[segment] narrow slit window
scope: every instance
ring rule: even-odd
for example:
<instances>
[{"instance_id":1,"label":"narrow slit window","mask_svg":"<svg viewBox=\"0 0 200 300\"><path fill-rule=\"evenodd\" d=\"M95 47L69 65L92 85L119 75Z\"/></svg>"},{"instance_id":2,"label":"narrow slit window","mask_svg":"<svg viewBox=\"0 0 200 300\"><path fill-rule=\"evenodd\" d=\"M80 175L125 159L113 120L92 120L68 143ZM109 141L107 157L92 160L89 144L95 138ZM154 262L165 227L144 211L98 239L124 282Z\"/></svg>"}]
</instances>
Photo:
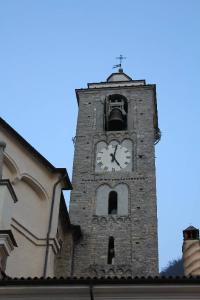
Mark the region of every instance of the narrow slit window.
<instances>
[{"instance_id":1,"label":"narrow slit window","mask_svg":"<svg viewBox=\"0 0 200 300\"><path fill-rule=\"evenodd\" d=\"M117 205L118 199L117 199L118 197L117 192L113 191L112 190L109 194L108 205L108 214L113 214L111 215L117 214Z\"/></svg>"},{"instance_id":2,"label":"narrow slit window","mask_svg":"<svg viewBox=\"0 0 200 300\"><path fill-rule=\"evenodd\" d=\"M114 239L113 237L109 237L108 248L108 256L107 263L112 265L113 264L114 264L115 253L114 246Z\"/></svg>"}]
</instances>

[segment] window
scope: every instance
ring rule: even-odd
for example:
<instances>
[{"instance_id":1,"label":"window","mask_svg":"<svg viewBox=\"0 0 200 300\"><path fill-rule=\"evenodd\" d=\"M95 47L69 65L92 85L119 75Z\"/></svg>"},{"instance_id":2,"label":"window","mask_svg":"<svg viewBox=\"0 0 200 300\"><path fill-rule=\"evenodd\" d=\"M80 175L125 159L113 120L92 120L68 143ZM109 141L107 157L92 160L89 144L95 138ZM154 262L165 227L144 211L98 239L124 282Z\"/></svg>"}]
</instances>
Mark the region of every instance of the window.
<instances>
[{"instance_id":1,"label":"window","mask_svg":"<svg viewBox=\"0 0 200 300\"><path fill-rule=\"evenodd\" d=\"M114 250L114 239L111 235L111 237L109 237L108 248L108 256L107 263L110 264L114 264L115 251Z\"/></svg>"},{"instance_id":2,"label":"window","mask_svg":"<svg viewBox=\"0 0 200 300\"><path fill-rule=\"evenodd\" d=\"M115 215L113 214L117 214L117 193L116 191L112 191L109 193L108 204L108 214Z\"/></svg>"},{"instance_id":3,"label":"window","mask_svg":"<svg viewBox=\"0 0 200 300\"><path fill-rule=\"evenodd\" d=\"M101 185L97 188L96 193L96 209L94 213L98 216L109 216L107 217L123 216L128 215L129 211L128 205L129 201L129 192L128 187L125 183L120 183L111 188L111 187L106 184Z\"/></svg>"}]
</instances>

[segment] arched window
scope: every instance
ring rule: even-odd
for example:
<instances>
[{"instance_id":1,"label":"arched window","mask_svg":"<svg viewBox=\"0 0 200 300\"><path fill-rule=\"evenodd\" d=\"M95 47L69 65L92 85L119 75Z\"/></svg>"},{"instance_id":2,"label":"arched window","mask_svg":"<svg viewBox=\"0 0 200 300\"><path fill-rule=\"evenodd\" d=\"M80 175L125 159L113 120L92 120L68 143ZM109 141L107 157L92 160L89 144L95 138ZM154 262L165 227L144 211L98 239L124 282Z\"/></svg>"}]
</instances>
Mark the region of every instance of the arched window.
<instances>
[{"instance_id":1,"label":"arched window","mask_svg":"<svg viewBox=\"0 0 200 300\"><path fill-rule=\"evenodd\" d=\"M116 131L127 130L127 115L128 109L127 100L124 96L116 94L114 94L107 97L105 103L105 130L108 131Z\"/></svg>"},{"instance_id":2,"label":"arched window","mask_svg":"<svg viewBox=\"0 0 200 300\"><path fill-rule=\"evenodd\" d=\"M111 215L117 214L117 208L118 196L116 191L112 191L109 193L108 204L108 214L113 214Z\"/></svg>"},{"instance_id":3,"label":"arched window","mask_svg":"<svg viewBox=\"0 0 200 300\"><path fill-rule=\"evenodd\" d=\"M108 253L107 264L114 264L115 251L114 250L114 239L111 235L111 237L109 237L108 248Z\"/></svg>"},{"instance_id":4,"label":"arched window","mask_svg":"<svg viewBox=\"0 0 200 300\"><path fill-rule=\"evenodd\" d=\"M97 216L109 216L114 215L123 216L128 215L128 211L129 195L128 187L125 183L121 183L116 185L116 186L112 188L106 184L101 185L97 188L96 193L96 210L95 212Z\"/></svg>"}]
</instances>

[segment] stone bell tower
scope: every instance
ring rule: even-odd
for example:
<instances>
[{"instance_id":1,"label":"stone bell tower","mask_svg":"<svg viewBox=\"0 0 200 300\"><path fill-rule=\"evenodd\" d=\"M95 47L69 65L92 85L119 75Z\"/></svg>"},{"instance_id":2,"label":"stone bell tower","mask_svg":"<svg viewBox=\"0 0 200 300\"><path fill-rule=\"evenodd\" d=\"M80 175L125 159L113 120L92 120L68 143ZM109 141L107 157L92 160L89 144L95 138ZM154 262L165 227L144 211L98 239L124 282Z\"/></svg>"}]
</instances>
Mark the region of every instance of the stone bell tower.
<instances>
[{"instance_id":1,"label":"stone bell tower","mask_svg":"<svg viewBox=\"0 0 200 300\"><path fill-rule=\"evenodd\" d=\"M73 188L70 205L70 215L72 223L82 226L82 238L75 243L72 272L73 276L126 276L141 276L156 275L158 270L157 219L156 196L155 160L154 146L160 138L160 132L158 126L156 99L156 86L152 84L146 84L145 80L133 80L120 69L118 73L113 73L108 77L106 82L94 83L89 83L87 88L76 90L79 109L77 126L73 172Z\"/></svg>"}]
</instances>

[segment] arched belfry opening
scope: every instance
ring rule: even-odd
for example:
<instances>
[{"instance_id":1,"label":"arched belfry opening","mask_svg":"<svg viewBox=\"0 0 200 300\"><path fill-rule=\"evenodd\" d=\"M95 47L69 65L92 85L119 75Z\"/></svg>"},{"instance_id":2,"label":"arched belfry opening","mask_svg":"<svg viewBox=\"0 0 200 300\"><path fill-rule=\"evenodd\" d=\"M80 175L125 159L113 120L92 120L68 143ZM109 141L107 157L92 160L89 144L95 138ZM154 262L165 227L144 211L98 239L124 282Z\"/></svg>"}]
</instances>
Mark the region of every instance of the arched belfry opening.
<instances>
[{"instance_id":1,"label":"arched belfry opening","mask_svg":"<svg viewBox=\"0 0 200 300\"><path fill-rule=\"evenodd\" d=\"M127 128L127 116L128 108L127 99L123 96L118 94L114 94L107 97L106 96L105 105L105 130L108 131L117 131L126 130Z\"/></svg>"},{"instance_id":2,"label":"arched belfry opening","mask_svg":"<svg viewBox=\"0 0 200 300\"><path fill-rule=\"evenodd\" d=\"M108 202L108 214L114 215L117 214L117 208L118 196L116 191L112 191L109 193Z\"/></svg>"}]
</instances>

